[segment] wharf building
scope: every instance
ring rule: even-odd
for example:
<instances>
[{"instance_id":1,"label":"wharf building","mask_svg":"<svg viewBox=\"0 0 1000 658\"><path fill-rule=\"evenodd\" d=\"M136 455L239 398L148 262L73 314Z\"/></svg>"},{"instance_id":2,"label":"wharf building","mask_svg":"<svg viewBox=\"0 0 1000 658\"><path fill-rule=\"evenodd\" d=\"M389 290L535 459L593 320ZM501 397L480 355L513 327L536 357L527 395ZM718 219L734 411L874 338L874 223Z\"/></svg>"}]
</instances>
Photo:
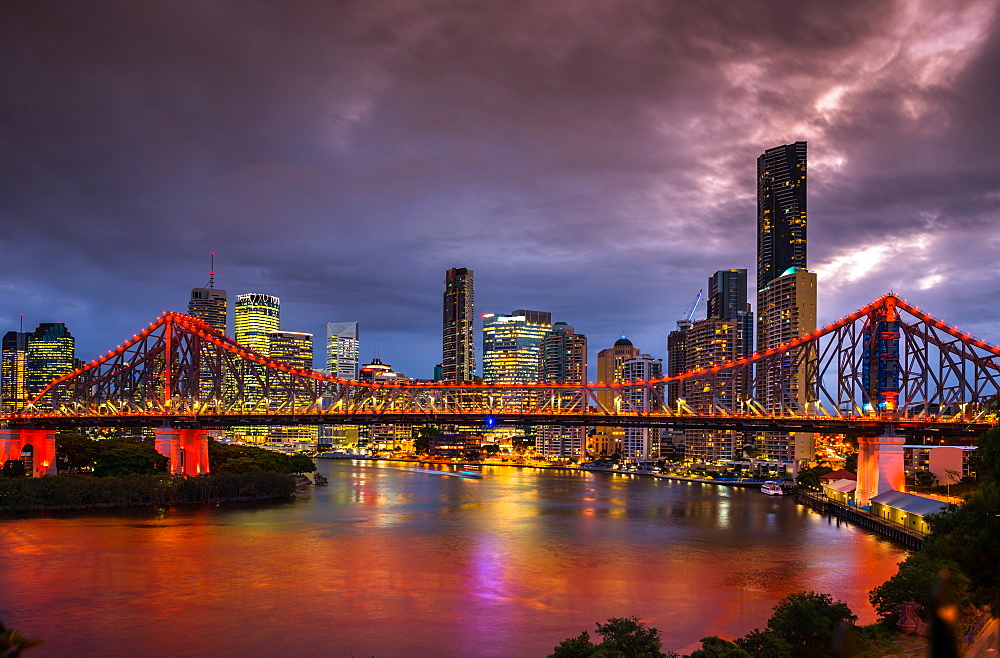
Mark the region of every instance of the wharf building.
<instances>
[{"instance_id":1,"label":"wharf building","mask_svg":"<svg viewBox=\"0 0 1000 658\"><path fill-rule=\"evenodd\" d=\"M680 371L709 367L751 355L753 349L753 314L747 299L747 270L743 269L719 270L709 278L708 317L693 323L686 333L683 349L670 354L669 359L684 363ZM750 379L747 373L727 376L720 372L715 389L698 385L685 388L679 396L684 404L693 411L711 413L718 407L739 410L749 398ZM742 457L744 443L748 440L742 432L714 430L685 430L685 458L703 462L727 461Z\"/></svg>"},{"instance_id":2,"label":"wharf building","mask_svg":"<svg viewBox=\"0 0 1000 658\"><path fill-rule=\"evenodd\" d=\"M760 352L777 347L816 329L817 276L807 270L807 181L806 142L797 142L767 149L757 160L757 307L758 313L756 349ZM777 414L808 410L815 399L815 382L809 381L804 366L791 370L757 370L755 397L766 413ZM767 432L757 436L757 452L762 458L786 462L813 460L815 453L815 441L812 434Z\"/></svg>"},{"instance_id":3,"label":"wharf building","mask_svg":"<svg viewBox=\"0 0 1000 658\"><path fill-rule=\"evenodd\" d=\"M662 430L657 428L646 428L628 427L624 429L621 455L624 459L636 462L645 462L654 461L660 457ZM653 358L646 353L623 362L619 376L619 381L645 381L662 377L663 373L662 360ZM659 404L658 397L662 397L662 384L656 387L642 386L628 388L625 396L630 408L642 412L653 411Z\"/></svg>"},{"instance_id":4,"label":"wharf building","mask_svg":"<svg viewBox=\"0 0 1000 658\"><path fill-rule=\"evenodd\" d=\"M476 359L473 335L475 318L474 313L474 272L467 268L452 268L446 271L445 288L443 299L443 326L442 381L451 383L470 382L474 380Z\"/></svg>"},{"instance_id":5,"label":"wharf building","mask_svg":"<svg viewBox=\"0 0 1000 658\"><path fill-rule=\"evenodd\" d=\"M238 294L234 307L234 335L236 342L265 356L269 356L270 348L269 334L280 330L280 298L260 293ZM245 426L231 428L228 433L230 437L250 443L262 443L266 441L269 429L265 426ZM253 377L245 379L242 403L250 410L262 400L262 389L253 382ZM234 382L226 382L227 396L232 397L236 395ZM255 364L247 364L247 368L263 368Z\"/></svg>"},{"instance_id":6,"label":"wharf building","mask_svg":"<svg viewBox=\"0 0 1000 658\"><path fill-rule=\"evenodd\" d=\"M25 386L28 399L33 397L55 378L68 374L75 368L75 340L63 323L41 323L27 339Z\"/></svg>"},{"instance_id":7,"label":"wharf building","mask_svg":"<svg viewBox=\"0 0 1000 658\"><path fill-rule=\"evenodd\" d=\"M326 365L327 371L330 376L348 380L357 380L359 375L359 322L347 322L333 323L327 323Z\"/></svg>"},{"instance_id":8,"label":"wharf building","mask_svg":"<svg viewBox=\"0 0 1000 658\"><path fill-rule=\"evenodd\" d=\"M611 347L600 351L597 356L597 382L607 384L622 381L622 370L625 362L639 357L640 352L624 334ZM609 426L597 426L589 442L588 451L595 456L611 456L623 453L624 428ZM596 395L599 405L610 412L617 411L615 396L608 390L597 390Z\"/></svg>"},{"instance_id":9,"label":"wharf building","mask_svg":"<svg viewBox=\"0 0 1000 658\"><path fill-rule=\"evenodd\" d=\"M5 413L15 412L23 408L28 400L27 375L28 345L31 334L27 332L11 331L5 334L2 340L2 364L0 364L0 410Z\"/></svg>"},{"instance_id":10,"label":"wharf building","mask_svg":"<svg viewBox=\"0 0 1000 658\"><path fill-rule=\"evenodd\" d=\"M313 369L314 351L313 334L308 333L285 331L273 331L267 333L268 345L268 356L276 360L287 364L295 368ZM311 447L317 443L318 431L315 425L300 425L298 426L270 426L268 434L268 442L281 444L290 443L307 444Z\"/></svg>"},{"instance_id":11,"label":"wharf building","mask_svg":"<svg viewBox=\"0 0 1000 658\"><path fill-rule=\"evenodd\" d=\"M539 349L539 369L541 382L585 382L587 378L587 340L585 335L576 333L573 327L564 322L556 322L549 333L542 339ZM536 452L548 459L579 460L585 456L587 428L583 426L539 426L536 431ZM564 393L557 390L550 394L549 404L554 408L567 407L581 401L573 399L575 394L569 391Z\"/></svg>"}]
</instances>

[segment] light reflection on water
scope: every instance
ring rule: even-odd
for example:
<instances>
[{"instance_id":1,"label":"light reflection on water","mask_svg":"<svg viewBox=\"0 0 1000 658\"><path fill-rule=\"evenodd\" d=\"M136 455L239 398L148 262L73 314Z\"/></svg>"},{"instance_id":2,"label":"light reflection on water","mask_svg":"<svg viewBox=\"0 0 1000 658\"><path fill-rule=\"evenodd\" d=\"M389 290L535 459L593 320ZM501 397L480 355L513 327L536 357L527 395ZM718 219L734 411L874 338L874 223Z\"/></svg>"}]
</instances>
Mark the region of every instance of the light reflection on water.
<instances>
[{"instance_id":1,"label":"light reflection on water","mask_svg":"<svg viewBox=\"0 0 1000 658\"><path fill-rule=\"evenodd\" d=\"M308 652L324 655L546 655L557 642L611 616L637 615L663 632L664 648L689 651L699 638L713 634L732 637L763 625L776 600L802 588L828 592L846 601L865 623L873 620L866 592L891 574L904 552L862 531L834 524L784 499L771 498L754 491L597 473L485 467L482 481L417 472L410 465L335 461L318 463L331 483L289 503L51 515L43 518L8 519L0 527L0 620L47 641L33 656L98 653L109 655L287 655Z\"/></svg>"}]
</instances>

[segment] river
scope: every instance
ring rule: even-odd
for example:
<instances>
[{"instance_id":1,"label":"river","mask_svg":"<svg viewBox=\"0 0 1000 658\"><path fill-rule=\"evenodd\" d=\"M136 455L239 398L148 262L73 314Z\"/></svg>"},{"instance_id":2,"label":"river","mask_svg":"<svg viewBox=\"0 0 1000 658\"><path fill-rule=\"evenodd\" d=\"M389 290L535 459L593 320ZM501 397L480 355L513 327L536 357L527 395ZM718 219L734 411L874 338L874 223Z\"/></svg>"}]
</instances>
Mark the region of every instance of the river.
<instances>
[{"instance_id":1,"label":"river","mask_svg":"<svg viewBox=\"0 0 1000 658\"><path fill-rule=\"evenodd\" d=\"M846 601L864 624L875 620L866 593L893 573L905 551L860 529L831 522L785 498L763 496L759 491L607 473L484 466L481 481L416 472L414 466L397 463L326 460L317 464L330 483L283 503L57 514L0 520L0 621L46 642L28 655L401 656L545 656L558 642L611 617L636 615L661 631L665 648L689 653L706 634L732 638L764 625L774 604L787 593L812 589Z\"/></svg>"}]
</instances>

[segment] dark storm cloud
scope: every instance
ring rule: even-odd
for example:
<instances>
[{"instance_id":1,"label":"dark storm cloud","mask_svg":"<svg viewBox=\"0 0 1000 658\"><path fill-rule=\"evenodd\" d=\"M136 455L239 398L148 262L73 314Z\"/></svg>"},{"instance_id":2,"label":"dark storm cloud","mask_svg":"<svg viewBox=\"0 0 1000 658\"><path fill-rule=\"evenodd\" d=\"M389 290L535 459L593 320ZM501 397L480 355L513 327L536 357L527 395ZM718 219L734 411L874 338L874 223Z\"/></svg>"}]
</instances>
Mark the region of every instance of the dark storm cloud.
<instances>
[{"instance_id":1,"label":"dark storm cloud","mask_svg":"<svg viewBox=\"0 0 1000 658\"><path fill-rule=\"evenodd\" d=\"M5 264L0 318L12 329L22 311L30 323L64 319L77 336L84 358L106 349L165 309L184 309L189 288L206 283L207 251L219 251L219 284L231 293L265 291L283 298L283 328L323 333L325 321L361 320L364 359L376 353L412 376L428 376L438 358L441 280L447 266L469 266L477 272L477 312L543 308L587 333L598 350L625 330L643 350L662 356L664 336L714 269L755 266L755 157L770 146L806 138L810 149L810 265L820 273L820 320L836 318L890 289L996 343L998 312L981 304L1000 292L994 260L1000 187L997 178L997 21L994 2L560 2L317 2L29 3L5 21L0 46L2 142L0 253Z\"/></svg>"}]
</instances>

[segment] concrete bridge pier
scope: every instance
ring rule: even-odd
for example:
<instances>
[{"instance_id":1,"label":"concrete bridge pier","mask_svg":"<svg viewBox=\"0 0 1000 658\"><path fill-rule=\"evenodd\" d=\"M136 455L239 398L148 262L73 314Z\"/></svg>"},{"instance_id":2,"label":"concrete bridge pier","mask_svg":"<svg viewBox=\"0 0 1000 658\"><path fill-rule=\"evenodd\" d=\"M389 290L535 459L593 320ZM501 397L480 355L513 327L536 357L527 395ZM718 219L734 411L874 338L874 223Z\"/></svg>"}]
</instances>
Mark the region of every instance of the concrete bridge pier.
<instances>
[{"instance_id":1,"label":"concrete bridge pier","mask_svg":"<svg viewBox=\"0 0 1000 658\"><path fill-rule=\"evenodd\" d=\"M905 491L905 482L903 448L905 438L897 436L893 428L889 425L882 436L859 436L858 469L858 482L856 492L856 499L858 506L869 506L871 498L890 490Z\"/></svg>"},{"instance_id":2,"label":"concrete bridge pier","mask_svg":"<svg viewBox=\"0 0 1000 658\"><path fill-rule=\"evenodd\" d=\"M55 439L55 430L0 428L0 467L9 460L20 460L25 447L31 447L31 466L29 476L34 477L40 477L44 475L55 475L57 471L56 462Z\"/></svg>"},{"instance_id":3,"label":"concrete bridge pier","mask_svg":"<svg viewBox=\"0 0 1000 658\"><path fill-rule=\"evenodd\" d=\"M209 473L208 441L208 431L201 429L162 427L154 429L156 451L170 459L170 474L175 475L195 475Z\"/></svg>"}]
</instances>

